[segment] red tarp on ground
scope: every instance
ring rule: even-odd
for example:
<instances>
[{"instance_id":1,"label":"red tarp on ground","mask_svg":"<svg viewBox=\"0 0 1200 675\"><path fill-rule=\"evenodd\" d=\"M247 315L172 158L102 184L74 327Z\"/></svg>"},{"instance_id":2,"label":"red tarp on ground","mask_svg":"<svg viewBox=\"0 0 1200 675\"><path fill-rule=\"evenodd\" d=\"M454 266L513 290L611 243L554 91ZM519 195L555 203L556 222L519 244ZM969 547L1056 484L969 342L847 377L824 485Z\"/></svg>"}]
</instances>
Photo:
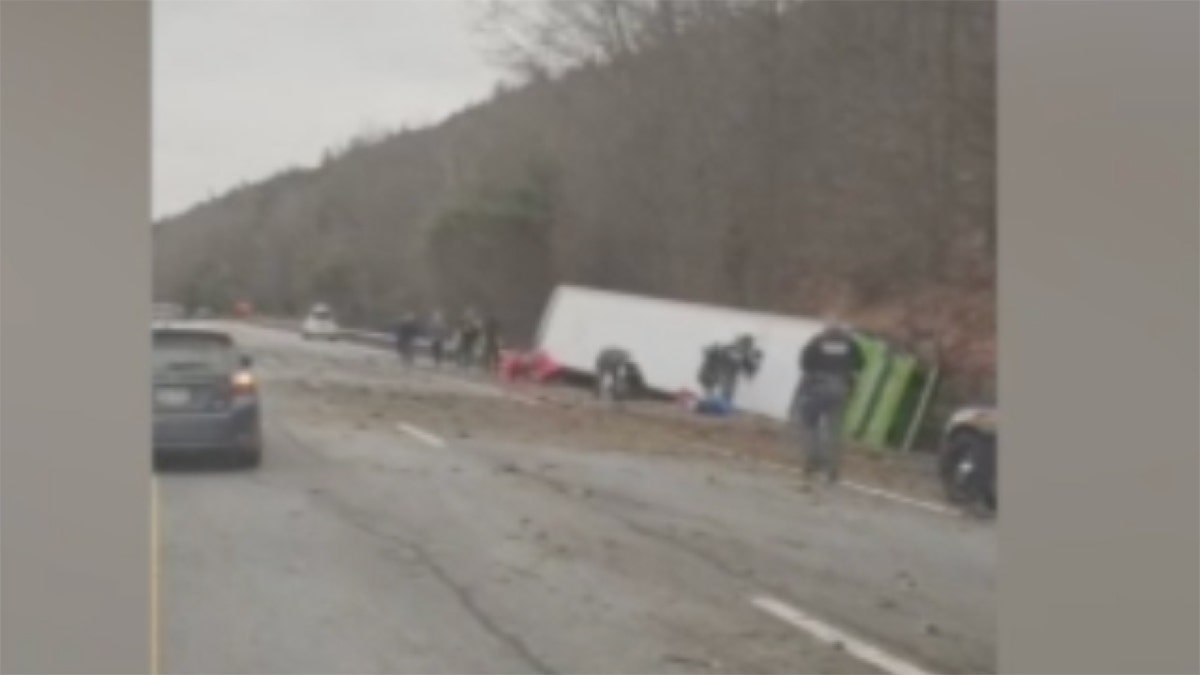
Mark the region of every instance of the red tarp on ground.
<instances>
[{"instance_id":1,"label":"red tarp on ground","mask_svg":"<svg viewBox=\"0 0 1200 675\"><path fill-rule=\"evenodd\" d=\"M502 351L500 361L499 371L502 378L509 381L524 379L530 379L536 382L545 382L556 376L562 371L562 367L546 354L540 351L530 352Z\"/></svg>"}]
</instances>

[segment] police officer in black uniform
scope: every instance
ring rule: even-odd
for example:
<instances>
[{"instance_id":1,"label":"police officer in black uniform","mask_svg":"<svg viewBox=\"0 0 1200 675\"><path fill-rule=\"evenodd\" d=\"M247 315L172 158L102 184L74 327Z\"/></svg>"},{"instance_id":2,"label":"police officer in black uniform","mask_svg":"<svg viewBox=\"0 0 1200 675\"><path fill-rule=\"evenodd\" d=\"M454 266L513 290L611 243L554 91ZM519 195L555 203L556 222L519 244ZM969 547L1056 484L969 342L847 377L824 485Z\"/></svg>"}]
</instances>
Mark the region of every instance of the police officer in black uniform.
<instances>
[{"instance_id":1,"label":"police officer in black uniform","mask_svg":"<svg viewBox=\"0 0 1200 675\"><path fill-rule=\"evenodd\" d=\"M839 480L842 420L857 377L866 363L864 354L851 329L838 321L833 321L805 345L800 354L801 379L792 406L792 421L799 427L804 455L804 468L806 477L810 477L823 468L828 481L832 483Z\"/></svg>"},{"instance_id":2,"label":"police officer in black uniform","mask_svg":"<svg viewBox=\"0 0 1200 675\"><path fill-rule=\"evenodd\" d=\"M414 360L414 343L420 328L415 314L410 311L405 311L394 328L397 352L404 364L412 364Z\"/></svg>"}]
</instances>

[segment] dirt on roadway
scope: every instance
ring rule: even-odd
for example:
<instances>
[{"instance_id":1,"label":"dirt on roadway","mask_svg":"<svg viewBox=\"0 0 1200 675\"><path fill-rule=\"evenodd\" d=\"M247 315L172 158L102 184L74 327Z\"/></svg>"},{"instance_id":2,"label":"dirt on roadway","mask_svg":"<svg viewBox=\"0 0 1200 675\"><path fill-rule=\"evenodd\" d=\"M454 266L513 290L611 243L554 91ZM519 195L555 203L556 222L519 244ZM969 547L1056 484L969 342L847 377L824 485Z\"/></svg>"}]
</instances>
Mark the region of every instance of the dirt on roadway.
<instances>
[{"instance_id":1,"label":"dirt on roadway","mask_svg":"<svg viewBox=\"0 0 1200 675\"><path fill-rule=\"evenodd\" d=\"M451 367L436 369L427 363L404 369L388 351L347 340L336 347L356 353L358 360L341 360L339 367L359 367L353 379L335 382L322 392L330 404L338 400L369 416L402 414L451 436L464 437L483 431L486 435L517 441L564 441L581 448L684 455L695 454L753 464L765 470L795 472L800 460L798 439L778 422L747 414L718 419L696 415L675 404L658 401L638 401L605 410L590 392L565 386L502 383L497 379ZM937 503L944 498L936 477L935 458L926 452L873 451L852 446L844 449L843 472L847 479L921 500ZM453 382L462 385L441 391L397 389L396 373L404 372L406 380ZM277 337L296 332L294 321L260 319L258 327L242 326L261 335L264 327ZM292 379L294 386L310 386L312 380ZM378 379L385 370L393 376Z\"/></svg>"},{"instance_id":2,"label":"dirt on roadway","mask_svg":"<svg viewBox=\"0 0 1200 675\"><path fill-rule=\"evenodd\" d=\"M216 475L186 473L162 475L164 672L335 672L974 673L995 671L995 531L989 525L840 490L801 494L781 457L781 439L751 422L686 419L668 409L604 411L578 393L510 388L456 374L402 368L391 355L353 344L306 344L293 334L238 326L237 335L257 359L268 423L265 462L257 472ZM765 601L796 608L911 664L863 659L854 642L830 639L762 609ZM852 477L867 482L869 467L890 468L856 457Z\"/></svg>"}]
</instances>

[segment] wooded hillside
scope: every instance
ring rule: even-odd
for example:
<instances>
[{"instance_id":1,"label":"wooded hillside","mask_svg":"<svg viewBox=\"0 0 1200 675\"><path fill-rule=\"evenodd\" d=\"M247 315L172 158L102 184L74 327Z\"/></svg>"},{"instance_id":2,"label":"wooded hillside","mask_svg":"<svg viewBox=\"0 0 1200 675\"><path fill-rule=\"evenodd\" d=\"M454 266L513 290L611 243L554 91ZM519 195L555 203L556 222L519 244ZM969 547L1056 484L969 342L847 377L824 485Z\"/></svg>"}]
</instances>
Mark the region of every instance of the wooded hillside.
<instances>
[{"instance_id":1,"label":"wooded hillside","mask_svg":"<svg viewBox=\"0 0 1200 675\"><path fill-rule=\"evenodd\" d=\"M631 3L618 0L547 9L529 19L496 14L497 46L525 83L432 127L359 140L311 170L293 170L214 199L156 225L155 283L159 297L215 305L248 296L264 311L295 313L317 300L329 301L348 322L386 324L402 309L459 308L468 302L495 311L515 338L528 337L552 285L563 282L798 314L838 312L904 344L933 338L951 367L953 397L991 397L994 385L995 183L995 5L991 1L684 3L673 1Z\"/></svg>"}]
</instances>

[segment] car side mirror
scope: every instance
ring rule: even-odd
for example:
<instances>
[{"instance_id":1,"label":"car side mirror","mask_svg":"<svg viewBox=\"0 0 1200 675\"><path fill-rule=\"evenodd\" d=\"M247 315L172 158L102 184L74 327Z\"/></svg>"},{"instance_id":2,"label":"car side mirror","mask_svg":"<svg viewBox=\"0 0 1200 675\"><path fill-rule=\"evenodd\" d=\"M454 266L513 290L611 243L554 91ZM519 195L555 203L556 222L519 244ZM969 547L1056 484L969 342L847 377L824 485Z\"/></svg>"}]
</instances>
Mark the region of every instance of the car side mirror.
<instances>
[{"instance_id":1,"label":"car side mirror","mask_svg":"<svg viewBox=\"0 0 1200 675\"><path fill-rule=\"evenodd\" d=\"M249 355L243 354L240 358L240 364L243 369L250 369L253 365L253 358Z\"/></svg>"}]
</instances>

